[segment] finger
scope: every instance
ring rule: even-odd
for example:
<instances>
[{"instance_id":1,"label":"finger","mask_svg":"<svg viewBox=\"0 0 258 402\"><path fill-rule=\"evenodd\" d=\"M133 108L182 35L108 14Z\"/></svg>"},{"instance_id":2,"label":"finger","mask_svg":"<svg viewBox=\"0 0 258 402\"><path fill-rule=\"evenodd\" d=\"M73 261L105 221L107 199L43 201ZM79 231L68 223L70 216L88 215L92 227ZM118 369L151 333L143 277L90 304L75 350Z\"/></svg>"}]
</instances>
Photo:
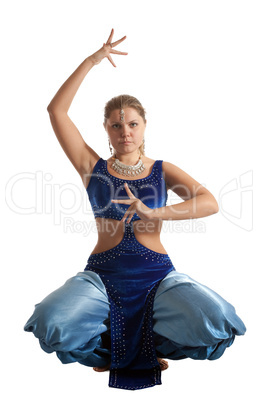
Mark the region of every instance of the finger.
<instances>
[{"instance_id":1,"label":"finger","mask_svg":"<svg viewBox=\"0 0 258 402\"><path fill-rule=\"evenodd\" d=\"M116 203L130 205L135 201L133 200L129 199L131 200L125 199L127 200L122 200L112 199L111 202Z\"/></svg>"},{"instance_id":2,"label":"finger","mask_svg":"<svg viewBox=\"0 0 258 402\"><path fill-rule=\"evenodd\" d=\"M129 212L130 206L125 213L122 219L123 222L126 220L129 215L130 210Z\"/></svg>"},{"instance_id":3,"label":"finger","mask_svg":"<svg viewBox=\"0 0 258 402\"><path fill-rule=\"evenodd\" d=\"M130 223L133 218L133 217L135 213L135 211L132 211L129 215L127 219L127 223Z\"/></svg>"},{"instance_id":4,"label":"finger","mask_svg":"<svg viewBox=\"0 0 258 402\"><path fill-rule=\"evenodd\" d=\"M128 53L127 52L123 52L114 50L111 50L110 53L122 55L128 55Z\"/></svg>"},{"instance_id":5,"label":"finger","mask_svg":"<svg viewBox=\"0 0 258 402\"><path fill-rule=\"evenodd\" d=\"M135 212L131 212L129 216L128 215L127 223L130 223L132 219Z\"/></svg>"},{"instance_id":6,"label":"finger","mask_svg":"<svg viewBox=\"0 0 258 402\"><path fill-rule=\"evenodd\" d=\"M114 47L116 46L126 39L126 36L124 36L124 37L111 44L113 48Z\"/></svg>"},{"instance_id":7,"label":"finger","mask_svg":"<svg viewBox=\"0 0 258 402\"><path fill-rule=\"evenodd\" d=\"M114 33L114 29L112 28L110 35L106 43L109 44L111 43Z\"/></svg>"},{"instance_id":8,"label":"finger","mask_svg":"<svg viewBox=\"0 0 258 402\"><path fill-rule=\"evenodd\" d=\"M132 207L129 207L124 215L124 217L122 219L123 223L128 217L128 222L131 220L135 212L134 209L132 212Z\"/></svg>"},{"instance_id":9,"label":"finger","mask_svg":"<svg viewBox=\"0 0 258 402\"><path fill-rule=\"evenodd\" d=\"M109 54L107 57L111 64L115 67L116 67L116 66L111 56Z\"/></svg>"},{"instance_id":10,"label":"finger","mask_svg":"<svg viewBox=\"0 0 258 402\"><path fill-rule=\"evenodd\" d=\"M130 197L131 198L137 199L136 198L132 192L131 191L128 184L126 182L124 185L126 190Z\"/></svg>"},{"instance_id":11,"label":"finger","mask_svg":"<svg viewBox=\"0 0 258 402\"><path fill-rule=\"evenodd\" d=\"M128 216L128 214L126 213L121 220L123 222L125 222Z\"/></svg>"}]
</instances>

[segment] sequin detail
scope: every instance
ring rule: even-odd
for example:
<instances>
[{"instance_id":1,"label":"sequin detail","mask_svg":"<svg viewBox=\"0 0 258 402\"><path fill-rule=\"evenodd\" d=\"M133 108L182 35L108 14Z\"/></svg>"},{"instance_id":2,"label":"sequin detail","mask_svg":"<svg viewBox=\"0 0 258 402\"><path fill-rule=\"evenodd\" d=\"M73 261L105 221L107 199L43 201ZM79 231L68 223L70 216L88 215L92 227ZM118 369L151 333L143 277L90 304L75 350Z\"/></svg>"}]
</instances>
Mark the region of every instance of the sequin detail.
<instances>
[{"instance_id":1,"label":"sequin detail","mask_svg":"<svg viewBox=\"0 0 258 402\"><path fill-rule=\"evenodd\" d=\"M155 294L161 280L171 271L175 269L168 255L156 252L147 248L137 241L133 229L133 223L124 223L124 235L122 241L116 246L106 251L90 255L85 270L90 270L98 274L102 280L106 288L110 303L111 339L111 361L109 387L129 389L139 389L161 384L161 374L159 365L157 360L153 335L153 306Z\"/></svg>"},{"instance_id":2,"label":"sequin detail","mask_svg":"<svg viewBox=\"0 0 258 402\"><path fill-rule=\"evenodd\" d=\"M128 199L128 196L124 187L124 183L127 182L135 197L141 199L144 204L153 209L161 207L166 205L167 197L167 192L162 170L162 160L156 160L151 171L150 175L144 178L140 179L127 180L118 178L110 174L107 169L107 161L100 158L95 165L89 183L87 187L87 191L91 205L95 218L100 217L121 220L129 206L130 205L112 203L110 199ZM132 218L132 221L139 220L139 216L135 213Z\"/></svg>"}]
</instances>

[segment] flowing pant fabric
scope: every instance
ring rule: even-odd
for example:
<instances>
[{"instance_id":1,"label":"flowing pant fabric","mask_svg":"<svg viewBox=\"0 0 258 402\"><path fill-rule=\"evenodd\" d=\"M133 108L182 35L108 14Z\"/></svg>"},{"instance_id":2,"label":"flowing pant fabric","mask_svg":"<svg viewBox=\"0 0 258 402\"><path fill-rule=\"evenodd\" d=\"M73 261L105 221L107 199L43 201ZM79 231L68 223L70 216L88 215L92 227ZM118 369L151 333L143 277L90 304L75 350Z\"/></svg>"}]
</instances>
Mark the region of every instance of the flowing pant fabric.
<instances>
[{"instance_id":1,"label":"flowing pant fabric","mask_svg":"<svg viewBox=\"0 0 258 402\"><path fill-rule=\"evenodd\" d=\"M187 275L174 270L168 273L161 282L155 294L153 310L153 327L157 356L176 360L188 357L194 359L218 359L233 342L236 335L243 335L246 330L245 325L237 315L233 306L212 290L191 278ZM78 362L89 367L108 365L111 360L110 337L110 304L104 284L97 273L89 271L84 271L69 279L63 286L56 290L35 306L35 311L24 327L25 331L32 332L39 340L41 348L48 353L55 352L62 363Z\"/></svg>"}]
</instances>

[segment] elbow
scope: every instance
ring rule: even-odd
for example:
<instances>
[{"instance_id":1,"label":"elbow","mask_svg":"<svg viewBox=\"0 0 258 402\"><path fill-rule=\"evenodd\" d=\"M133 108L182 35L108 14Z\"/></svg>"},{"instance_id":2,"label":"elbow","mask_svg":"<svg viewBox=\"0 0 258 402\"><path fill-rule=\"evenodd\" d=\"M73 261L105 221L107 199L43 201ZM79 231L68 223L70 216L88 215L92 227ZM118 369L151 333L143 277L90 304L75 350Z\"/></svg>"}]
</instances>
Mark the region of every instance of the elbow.
<instances>
[{"instance_id":1,"label":"elbow","mask_svg":"<svg viewBox=\"0 0 258 402\"><path fill-rule=\"evenodd\" d=\"M219 207L218 203L214 197L213 196L211 200L210 198L209 207L210 215L211 215L215 214L219 212Z\"/></svg>"},{"instance_id":2,"label":"elbow","mask_svg":"<svg viewBox=\"0 0 258 402\"><path fill-rule=\"evenodd\" d=\"M60 104L59 106L53 98L47 107L47 110L50 115L56 115L56 114L61 112L63 110L60 108Z\"/></svg>"},{"instance_id":3,"label":"elbow","mask_svg":"<svg viewBox=\"0 0 258 402\"><path fill-rule=\"evenodd\" d=\"M215 214L219 212L219 207L217 201L215 206L214 204L214 206L212 214Z\"/></svg>"},{"instance_id":4,"label":"elbow","mask_svg":"<svg viewBox=\"0 0 258 402\"><path fill-rule=\"evenodd\" d=\"M53 115L55 113L54 110L53 105L52 107L51 102L47 107L47 113L48 111L49 115Z\"/></svg>"},{"instance_id":5,"label":"elbow","mask_svg":"<svg viewBox=\"0 0 258 402\"><path fill-rule=\"evenodd\" d=\"M51 119L51 117L53 118L63 114L63 112L61 110L54 107L50 104L49 104L47 108L47 111Z\"/></svg>"},{"instance_id":6,"label":"elbow","mask_svg":"<svg viewBox=\"0 0 258 402\"><path fill-rule=\"evenodd\" d=\"M209 216L215 214L219 212L219 207L218 203L215 198L211 193L207 192L204 193L199 196L204 197L202 198L203 200L202 207L201 207L203 210L204 216Z\"/></svg>"},{"instance_id":7,"label":"elbow","mask_svg":"<svg viewBox=\"0 0 258 402\"><path fill-rule=\"evenodd\" d=\"M47 106L47 112L49 113L50 117L53 117L65 114L67 114L67 111L64 110L59 107L55 106L51 103Z\"/></svg>"},{"instance_id":8,"label":"elbow","mask_svg":"<svg viewBox=\"0 0 258 402\"><path fill-rule=\"evenodd\" d=\"M50 114L52 114L52 108L50 103L47 107L47 112Z\"/></svg>"},{"instance_id":9,"label":"elbow","mask_svg":"<svg viewBox=\"0 0 258 402\"><path fill-rule=\"evenodd\" d=\"M216 209L215 213L218 213L219 211L219 206L217 200L216 203Z\"/></svg>"}]
</instances>

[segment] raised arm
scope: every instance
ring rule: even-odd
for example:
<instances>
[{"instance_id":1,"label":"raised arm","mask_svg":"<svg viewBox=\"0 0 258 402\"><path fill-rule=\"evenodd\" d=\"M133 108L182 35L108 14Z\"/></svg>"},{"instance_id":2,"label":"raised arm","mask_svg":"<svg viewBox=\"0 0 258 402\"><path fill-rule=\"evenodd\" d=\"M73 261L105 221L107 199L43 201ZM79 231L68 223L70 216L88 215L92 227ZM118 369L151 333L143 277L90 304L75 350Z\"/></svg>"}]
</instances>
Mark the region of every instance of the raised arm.
<instances>
[{"instance_id":1,"label":"raised arm","mask_svg":"<svg viewBox=\"0 0 258 402\"><path fill-rule=\"evenodd\" d=\"M53 129L60 144L71 162L82 178L91 172L99 156L90 146L86 144L79 131L68 115L68 111L73 99L79 88L83 80L92 67L100 63L104 58L108 58L111 64L116 67L111 55L112 54L126 55L127 53L114 50L113 48L126 39L125 36L116 42L112 43L114 32L113 28L106 43L103 44L103 47L93 54L85 59L60 88L50 103L47 108Z\"/></svg>"}]
</instances>

